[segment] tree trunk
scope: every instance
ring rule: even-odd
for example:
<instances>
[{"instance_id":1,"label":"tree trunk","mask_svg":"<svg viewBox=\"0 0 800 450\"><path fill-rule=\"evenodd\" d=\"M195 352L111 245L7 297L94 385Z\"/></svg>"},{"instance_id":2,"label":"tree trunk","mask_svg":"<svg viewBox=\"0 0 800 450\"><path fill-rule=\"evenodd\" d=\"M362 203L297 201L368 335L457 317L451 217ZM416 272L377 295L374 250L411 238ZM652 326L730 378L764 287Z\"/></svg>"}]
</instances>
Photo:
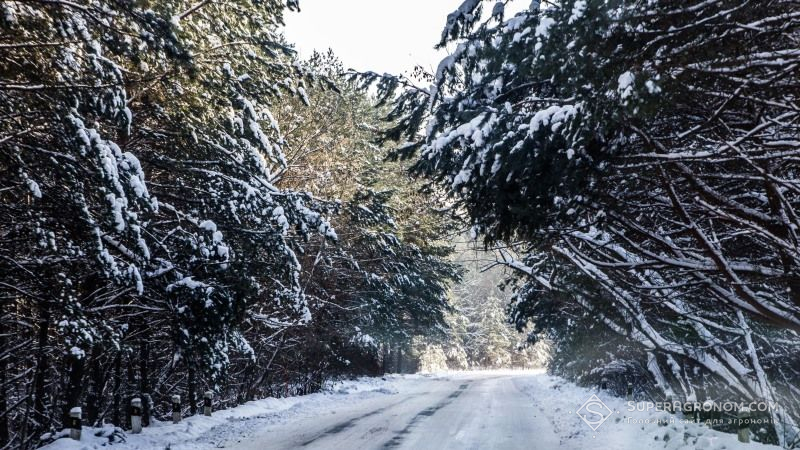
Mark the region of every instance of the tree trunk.
<instances>
[{"instance_id":1,"label":"tree trunk","mask_svg":"<svg viewBox=\"0 0 800 450\"><path fill-rule=\"evenodd\" d=\"M114 380L113 403L113 412L112 421L114 425L121 427L123 426L122 419L120 414L121 390L122 377L121 370L121 352L117 352L114 361Z\"/></svg>"},{"instance_id":2,"label":"tree trunk","mask_svg":"<svg viewBox=\"0 0 800 450\"><path fill-rule=\"evenodd\" d=\"M85 360L85 355L78 355L71 353L66 356L66 365L68 372L68 384L64 395L63 416L62 423L66 424L69 420L69 412L71 408L81 406L82 382L84 372Z\"/></svg>"},{"instance_id":3,"label":"tree trunk","mask_svg":"<svg viewBox=\"0 0 800 450\"><path fill-rule=\"evenodd\" d=\"M0 447L4 447L9 442L9 434L8 415L6 411L8 407L6 380L7 382L7 361L11 354L0 356L0 415ZM5 308L0 309L0 349L4 349L8 348L7 340L6 336L9 331L5 325Z\"/></svg>"},{"instance_id":4,"label":"tree trunk","mask_svg":"<svg viewBox=\"0 0 800 450\"><path fill-rule=\"evenodd\" d=\"M187 383L187 393L190 406L190 415L197 415L196 389L195 372L194 368L190 361L187 359L188 372Z\"/></svg>"},{"instance_id":5,"label":"tree trunk","mask_svg":"<svg viewBox=\"0 0 800 450\"><path fill-rule=\"evenodd\" d=\"M403 373L403 353L402 346L398 343L397 350L397 373Z\"/></svg>"},{"instance_id":6,"label":"tree trunk","mask_svg":"<svg viewBox=\"0 0 800 450\"><path fill-rule=\"evenodd\" d=\"M48 357L46 351L47 349L49 336L50 314L48 306L44 306L40 313L36 352L36 369L34 377L34 399L33 416L34 422L40 424L40 429L36 430L37 432L49 427L49 418L45 408L45 399L46 395L45 388Z\"/></svg>"},{"instance_id":7,"label":"tree trunk","mask_svg":"<svg viewBox=\"0 0 800 450\"><path fill-rule=\"evenodd\" d=\"M93 426L97 424L101 407L101 395L103 388L103 381L102 370L100 364L100 360L102 353L101 345L95 345L92 350L91 367L91 372L87 396L87 422Z\"/></svg>"},{"instance_id":8,"label":"tree trunk","mask_svg":"<svg viewBox=\"0 0 800 450\"><path fill-rule=\"evenodd\" d=\"M149 426L150 422L151 402L151 398L148 368L149 354L149 345L147 340L143 340L140 345L140 390L142 397L142 422L143 426Z\"/></svg>"}]
</instances>

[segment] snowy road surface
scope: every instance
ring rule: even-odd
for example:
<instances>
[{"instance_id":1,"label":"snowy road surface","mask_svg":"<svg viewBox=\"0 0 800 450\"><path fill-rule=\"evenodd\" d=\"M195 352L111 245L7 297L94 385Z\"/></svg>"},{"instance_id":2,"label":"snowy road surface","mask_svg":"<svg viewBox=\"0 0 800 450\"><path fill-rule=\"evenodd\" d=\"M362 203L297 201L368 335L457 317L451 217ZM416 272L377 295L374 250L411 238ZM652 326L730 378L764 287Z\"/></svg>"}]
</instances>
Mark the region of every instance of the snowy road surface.
<instances>
[{"instance_id":1,"label":"snowy road surface","mask_svg":"<svg viewBox=\"0 0 800 450\"><path fill-rule=\"evenodd\" d=\"M242 450L319 449L342 450L380 449L477 449L686 450L695 449L718 450L741 450L778 449L753 443L740 445L735 435L721 433L663 412L649 411L629 411L625 401L602 392L579 387L562 379L537 372L492 371L447 373L434 375L394 375L383 378L366 378L338 383L326 391L301 397L271 398L247 403L232 409L215 411L212 417L196 416L186 418L179 424L157 422L137 435L127 435L124 441L108 446L101 430L84 427L81 442L59 439L45 448L49 450L163 450L200 450L222 448ZM592 395L597 395L610 410L607 420L594 431L576 413Z\"/></svg>"},{"instance_id":2,"label":"snowy road surface","mask_svg":"<svg viewBox=\"0 0 800 450\"><path fill-rule=\"evenodd\" d=\"M268 427L250 438L229 446L236 450L286 449L473 449L558 448L559 440L540 408L523 390L528 378L536 375L500 375L476 373L472 375L447 379L422 379L401 395L395 395L371 399L345 409L323 411L281 426Z\"/></svg>"}]
</instances>

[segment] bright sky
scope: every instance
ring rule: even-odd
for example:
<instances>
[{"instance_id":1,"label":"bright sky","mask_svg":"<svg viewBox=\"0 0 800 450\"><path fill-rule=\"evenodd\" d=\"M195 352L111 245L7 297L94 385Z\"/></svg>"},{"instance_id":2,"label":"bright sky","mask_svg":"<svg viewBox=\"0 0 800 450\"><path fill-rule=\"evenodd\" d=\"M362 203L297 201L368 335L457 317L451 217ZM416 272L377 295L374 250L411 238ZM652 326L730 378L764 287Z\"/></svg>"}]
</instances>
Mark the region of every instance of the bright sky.
<instances>
[{"instance_id":1,"label":"bright sky","mask_svg":"<svg viewBox=\"0 0 800 450\"><path fill-rule=\"evenodd\" d=\"M438 42L448 14L459 7L463 0L300 0L301 13L287 12L285 33L289 41L295 44L302 57L307 57L315 50L324 51L331 47L347 67L362 71L371 70L380 73L388 72L396 74L412 70L415 65L421 65L432 72L446 53L434 50L433 46Z\"/></svg>"}]
</instances>

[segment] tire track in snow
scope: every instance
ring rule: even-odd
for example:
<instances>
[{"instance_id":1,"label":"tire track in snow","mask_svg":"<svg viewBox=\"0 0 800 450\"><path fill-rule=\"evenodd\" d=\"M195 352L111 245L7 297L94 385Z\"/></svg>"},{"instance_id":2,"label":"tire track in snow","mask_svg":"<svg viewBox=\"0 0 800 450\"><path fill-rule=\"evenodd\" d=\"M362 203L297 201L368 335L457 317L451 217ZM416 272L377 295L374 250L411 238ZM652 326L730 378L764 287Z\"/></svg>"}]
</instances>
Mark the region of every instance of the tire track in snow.
<instances>
[{"instance_id":1,"label":"tire track in snow","mask_svg":"<svg viewBox=\"0 0 800 450\"><path fill-rule=\"evenodd\" d=\"M404 402L411 398L417 397L425 394L421 393L408 396L406 399L393 403L384 407L373 410L359 416L351 418L345 421L332 426L316 436L302 443L301 446L306 447L325 437L335 435L353 427L361 420L373 416L380 414L391 408Z\"/></svg>"},{"instance_id":2,"label":"tire track in snow","mask_svg":"<svg viewBox=\"0 0 800 450\"><path fill-rule=\"evenodd\" d=\"M433 416L436 412L452 403L457 398L468 388L472 380L460 385L458 389L446 397L446 399L433 406L426 408L415 415L403 429L398 432L394 437L383 445L383 448L388 449L400 446L402 443L405 436L409 434L414 426L427 417Z\"/></svg>"}]
</instances>

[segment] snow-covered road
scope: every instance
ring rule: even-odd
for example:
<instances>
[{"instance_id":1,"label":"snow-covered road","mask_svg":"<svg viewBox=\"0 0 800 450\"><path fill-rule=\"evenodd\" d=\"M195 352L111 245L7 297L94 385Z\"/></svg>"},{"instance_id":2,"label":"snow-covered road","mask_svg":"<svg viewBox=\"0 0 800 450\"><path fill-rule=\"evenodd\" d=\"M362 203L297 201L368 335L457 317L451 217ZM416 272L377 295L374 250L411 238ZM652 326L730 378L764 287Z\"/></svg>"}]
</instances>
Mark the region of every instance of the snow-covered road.
<instances>
[{"instance_id":1,"label":"snow-covered road","mask_svg":"<svg viewBox=\"0 0 800 450\"><path fill-rule=\"evenodd\" d=\"M548 420L544 419L542 408L546 405L539 405L524 393L521 387L528 385L534 373L510 375L487 373L475 373L443 378L421 378L401 394L376 398L342 409L318 412L283 425L268 427L246 440L230 444L230 448L239 450L284 449L304 448L309 449L500 449L531 448L534 442L541 449L554 449L559 447L559 439Z\"/></svg>"},{"instance_id":2,"label":"snow-covered road","mask_svg":"<svg viewBox=\"0 0 800 450\"><path fill-rule=\"evenodd\" d=\"M394 375L383 378L365 378L337 383L326 391L301 397L271 398L247 403L232 409L215 411L212 417L197 416L186 418L179 424L157 422L141 434L125 436L125 441L106 446L109 440L95 436L103 431L84 427L82 440L59 439L46 450L87 450L91 449L136 450L152 449L193 450L224 448L240 450L319 449L333 450L390 449L517 449L688 450L692 449L735 450L779 449L754 443L740 444L735 435L717 432L703 425L687 422L664 412L650 411L630 411L625 401L603 392L579 387L560 378L533 371L449 372L433 375ZM593 394L609 408L608 418L594 431L576 413Z\"/></svg>"}]
</instances>

